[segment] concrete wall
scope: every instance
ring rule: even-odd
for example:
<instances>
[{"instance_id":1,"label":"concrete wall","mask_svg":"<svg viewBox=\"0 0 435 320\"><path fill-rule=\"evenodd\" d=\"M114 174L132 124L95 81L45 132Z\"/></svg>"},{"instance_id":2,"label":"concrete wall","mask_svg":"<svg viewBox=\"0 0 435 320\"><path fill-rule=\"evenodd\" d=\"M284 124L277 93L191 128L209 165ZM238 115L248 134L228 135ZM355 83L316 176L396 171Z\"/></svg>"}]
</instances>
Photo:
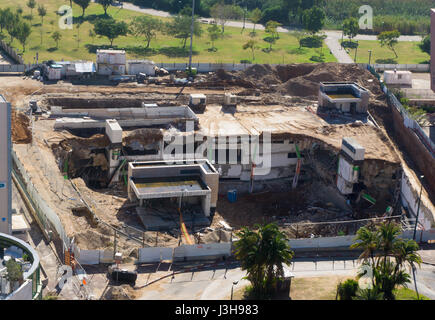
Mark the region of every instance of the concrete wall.
<instances>
[{"instance_id":1,"label":"concrete wall","mask_svg":"<svg viewBox=\"0 0 435 320\"><path fill-rule=\"evenodd\" d=\"M147 247L143 248L140 248L138 252L138 262L141 263L151 263L160 262L164 260L172 260L173 252L174 248L160 247Z\"/></svg>"},{"instance_id":2,"label":"concrete wall","mask_svg":"<svg viewBox=\"0 0 435 320\"><path fill-rule=\"evenodd\" d=\"M227 257L231 255L231 243L214 243L210 244L186 245L182 245L174 249L173 260L175 261L202 260L217 259L215 258Z\"/></svg>"},{"instance_id":3,"label":"concrete wall","mask_svg":"<svg viewBox=\"0 0 435 320\"><path fill-rule=\"evenodd\" d=\"M428 191L432 199L435 199L435 159L428 150L422 143L416 134L412 129L406 127L404 123L404 119L395 107L391 106L392 118L393 118L394 132L398 140L405 148L420 171L425 177L425 181L429 187Z\"/></svg>"},{"instance_id":4,"label":"concrete wall","mask_svg":"<svg viewBox=\"0 0 435 320\"><path fill-rule=\"evenodd\" d=\"M0 94L0 233L12 234L12 223L11 208L12 204L11 191L11 153L10 155L11 147L11 106Z\"/></svg>"},{"instance_id":5,"label":"concrete wall","mask_svg":"<svg viewBox=\"0 0 435 320\"><path fill-rule=\"evenodd\" d=\"M418 204L420 189L416 190L412 185L409 178L404 171L402 175L401 188L401 197L403 206L408 208L410 211L412 216L416 217L417 213ZM420 203L419 216L419 222L423 225L425 229L429 229L435 224L434 220L435 214L435 208L432 204L429 199L426 202L424 198Z\"/></svg>"}]
</instances>

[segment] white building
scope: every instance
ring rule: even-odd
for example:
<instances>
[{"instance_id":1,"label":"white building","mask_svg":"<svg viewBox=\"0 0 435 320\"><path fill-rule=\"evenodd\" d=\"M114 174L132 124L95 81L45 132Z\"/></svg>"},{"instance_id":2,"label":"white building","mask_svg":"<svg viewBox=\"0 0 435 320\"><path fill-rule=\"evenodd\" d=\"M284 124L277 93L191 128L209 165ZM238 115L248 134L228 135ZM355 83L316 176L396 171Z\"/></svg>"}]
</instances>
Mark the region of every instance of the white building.
<instances>
[{"instance_id":1,"label":"white building","mask_svg":"<svg viewBox=\"0 0 435 320\"><path fill-rule=\"evenodd\" d=\"M11 195L11 156L10 152L11 148L11 106L1 94L0 97L0 233L12 234L11 207L12 200Z\"/></svg>"}]
</instances>

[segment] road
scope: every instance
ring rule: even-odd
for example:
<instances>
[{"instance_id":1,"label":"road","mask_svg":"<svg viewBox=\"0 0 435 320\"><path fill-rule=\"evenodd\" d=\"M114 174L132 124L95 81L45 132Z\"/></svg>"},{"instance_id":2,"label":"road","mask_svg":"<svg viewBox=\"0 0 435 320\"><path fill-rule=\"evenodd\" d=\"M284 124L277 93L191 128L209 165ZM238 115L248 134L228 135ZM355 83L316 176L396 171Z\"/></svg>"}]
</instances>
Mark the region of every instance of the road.
<instances>
[{"instance_id":1,"label":"road","mask_svg":"<svg viewBox=\"0 0 435 320\"><path fill-rule=\"evenodd\" d=\"M173 278L169 277L140 290L141 295L138 298L142 300L176 300L180 299L189 300L222 300L229 299L234 280L239 282L234 286L234 291L248 284L247 280L241 279L247 274L239 268L234 266L227 269L221 264L220 268L177 274ZM317 260L304 258L305 259L295 259L291 266L286 267L294 274L295 278L302 278L336 276L355 276L360 265L355 258L326 258ZM417 269L416 277L419 292L434 300L435 298L435 266L426 264L422 264L421 269ZM408 286L414 290L414 284L412 283Z\"/></svg>"}]
</instances>

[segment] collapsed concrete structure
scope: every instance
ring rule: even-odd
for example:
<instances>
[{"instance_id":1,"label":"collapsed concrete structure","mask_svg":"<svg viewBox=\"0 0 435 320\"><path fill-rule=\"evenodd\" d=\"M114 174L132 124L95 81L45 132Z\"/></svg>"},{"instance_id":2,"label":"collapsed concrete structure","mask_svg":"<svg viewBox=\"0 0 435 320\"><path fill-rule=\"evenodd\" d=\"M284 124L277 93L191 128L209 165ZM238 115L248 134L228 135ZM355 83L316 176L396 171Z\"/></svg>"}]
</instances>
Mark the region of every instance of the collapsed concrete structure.
<instances>
[{"instance_id":1,"label":"collapsed concrete structure","mask_svg":"<svg viewBox=\"0 0 435 320\"><path fill-rule=\"evenodd\" d=\"M45 113L34 123L35 151L29 156L25 146L16 146L18 157L29 168L48 163L53 173L35 174L36 185L57 179L50 190L43 190L45 196L54 202L69 236L74 236L80 246L91 250L109 246L113 232L105 225L95 221L96 216L107 224L128 230L131 226L138 229L139 238L153 245L155 236L150 231L166 231L164 241L177 244L180 229L179 208L188 231L203 233L205 225L215 229L221 219L236 228L263 222L318 222L356 219L384 215L389 207L393 207L396 215L402 213L398 197L402 175L401 161L393 146L371 116L364 112L351 114L349 105L337 113L336 104L331 111L317 105L321 81L335 81L339 78L350 82L343 85L351 88L356 80L363 98L353 97L362 104L374 103L382 93L376 80L366 71L350 65L329 65L287 66L265 74L256 82L246 76L218 72L195 84L199 86L181 88L152 85L136 88L125 86L105 88L81 88L78 93L50 92L39 95L39 102ZM85 209L76 194L65 185L65 195L62 186L64 177L70 178L90 206ZM188 107L190 95L199 95L205 102L198 110ZM354 229L339 229L330 227L317 231L322 235L336 235L338 231L349 232ZM225 200L228 190L237 190L236 203ZM244 72L257 74L254 69L267 70L268 66L256 66ZM296 234L310 237L309 229L299 229ZM332 73L334 69L345 69L346 77ZM207 162L213 169L207 175ZM125 247L131 248L131 242L125 241ZM204 177L213 176L213 183ZM298 90L298 84L304 84L304 88ZM276 93L271 91L278 84ZM262 91L268 85L269 91Z\"/></svg>"},{"instance_id":2,"label":"collapsed concrete structure","mask_svg":"<svg viewBox=\"0 0 435 320\"><path fill-rule=\"evenodd\" d=\"M325 108L338 110L342 112L355 114L356 113L367 113L368 105L370 95L368 91L364 88L355 83L347 82L320 82L319 97L319 106Z\"/></svg>"}]
</instances>

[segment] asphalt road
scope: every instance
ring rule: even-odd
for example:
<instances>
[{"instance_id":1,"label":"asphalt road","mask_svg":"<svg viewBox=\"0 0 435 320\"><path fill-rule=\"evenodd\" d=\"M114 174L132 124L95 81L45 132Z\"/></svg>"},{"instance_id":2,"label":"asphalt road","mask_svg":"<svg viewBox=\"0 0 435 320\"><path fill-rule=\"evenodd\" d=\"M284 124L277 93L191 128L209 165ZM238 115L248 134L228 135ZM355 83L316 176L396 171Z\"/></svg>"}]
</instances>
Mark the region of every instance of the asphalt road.
<instances>
[{"instance_id":1,"label":"asphalt road","mask_svg":"<svg viewBox=\"0 0 435 320\"><path fill-rule=\"evenodd\" d=\"M193 272L182 273L162 280L158 283L144 289L140 298L142 300L160 300L164 299L173 300L183 299L188 300L223 300L229 298L234 281L239 281L234 287L234 291L248 284L247 280L241 279L247 274L238 267L230 267L226 270L223 263L218 268ZM327 258L318 260L308 259L298 259L293 262L291 266L287 266L288 270L293 273L296 278L335 276L355 276L358 270L359 264L356 258ZM431 265L423 264L416 274L418 289L420 293L425 295L432 299L435 299L435 266ZM414 290L414 284L412 283L408 286Z\"/></svg>"}]
</instances>

